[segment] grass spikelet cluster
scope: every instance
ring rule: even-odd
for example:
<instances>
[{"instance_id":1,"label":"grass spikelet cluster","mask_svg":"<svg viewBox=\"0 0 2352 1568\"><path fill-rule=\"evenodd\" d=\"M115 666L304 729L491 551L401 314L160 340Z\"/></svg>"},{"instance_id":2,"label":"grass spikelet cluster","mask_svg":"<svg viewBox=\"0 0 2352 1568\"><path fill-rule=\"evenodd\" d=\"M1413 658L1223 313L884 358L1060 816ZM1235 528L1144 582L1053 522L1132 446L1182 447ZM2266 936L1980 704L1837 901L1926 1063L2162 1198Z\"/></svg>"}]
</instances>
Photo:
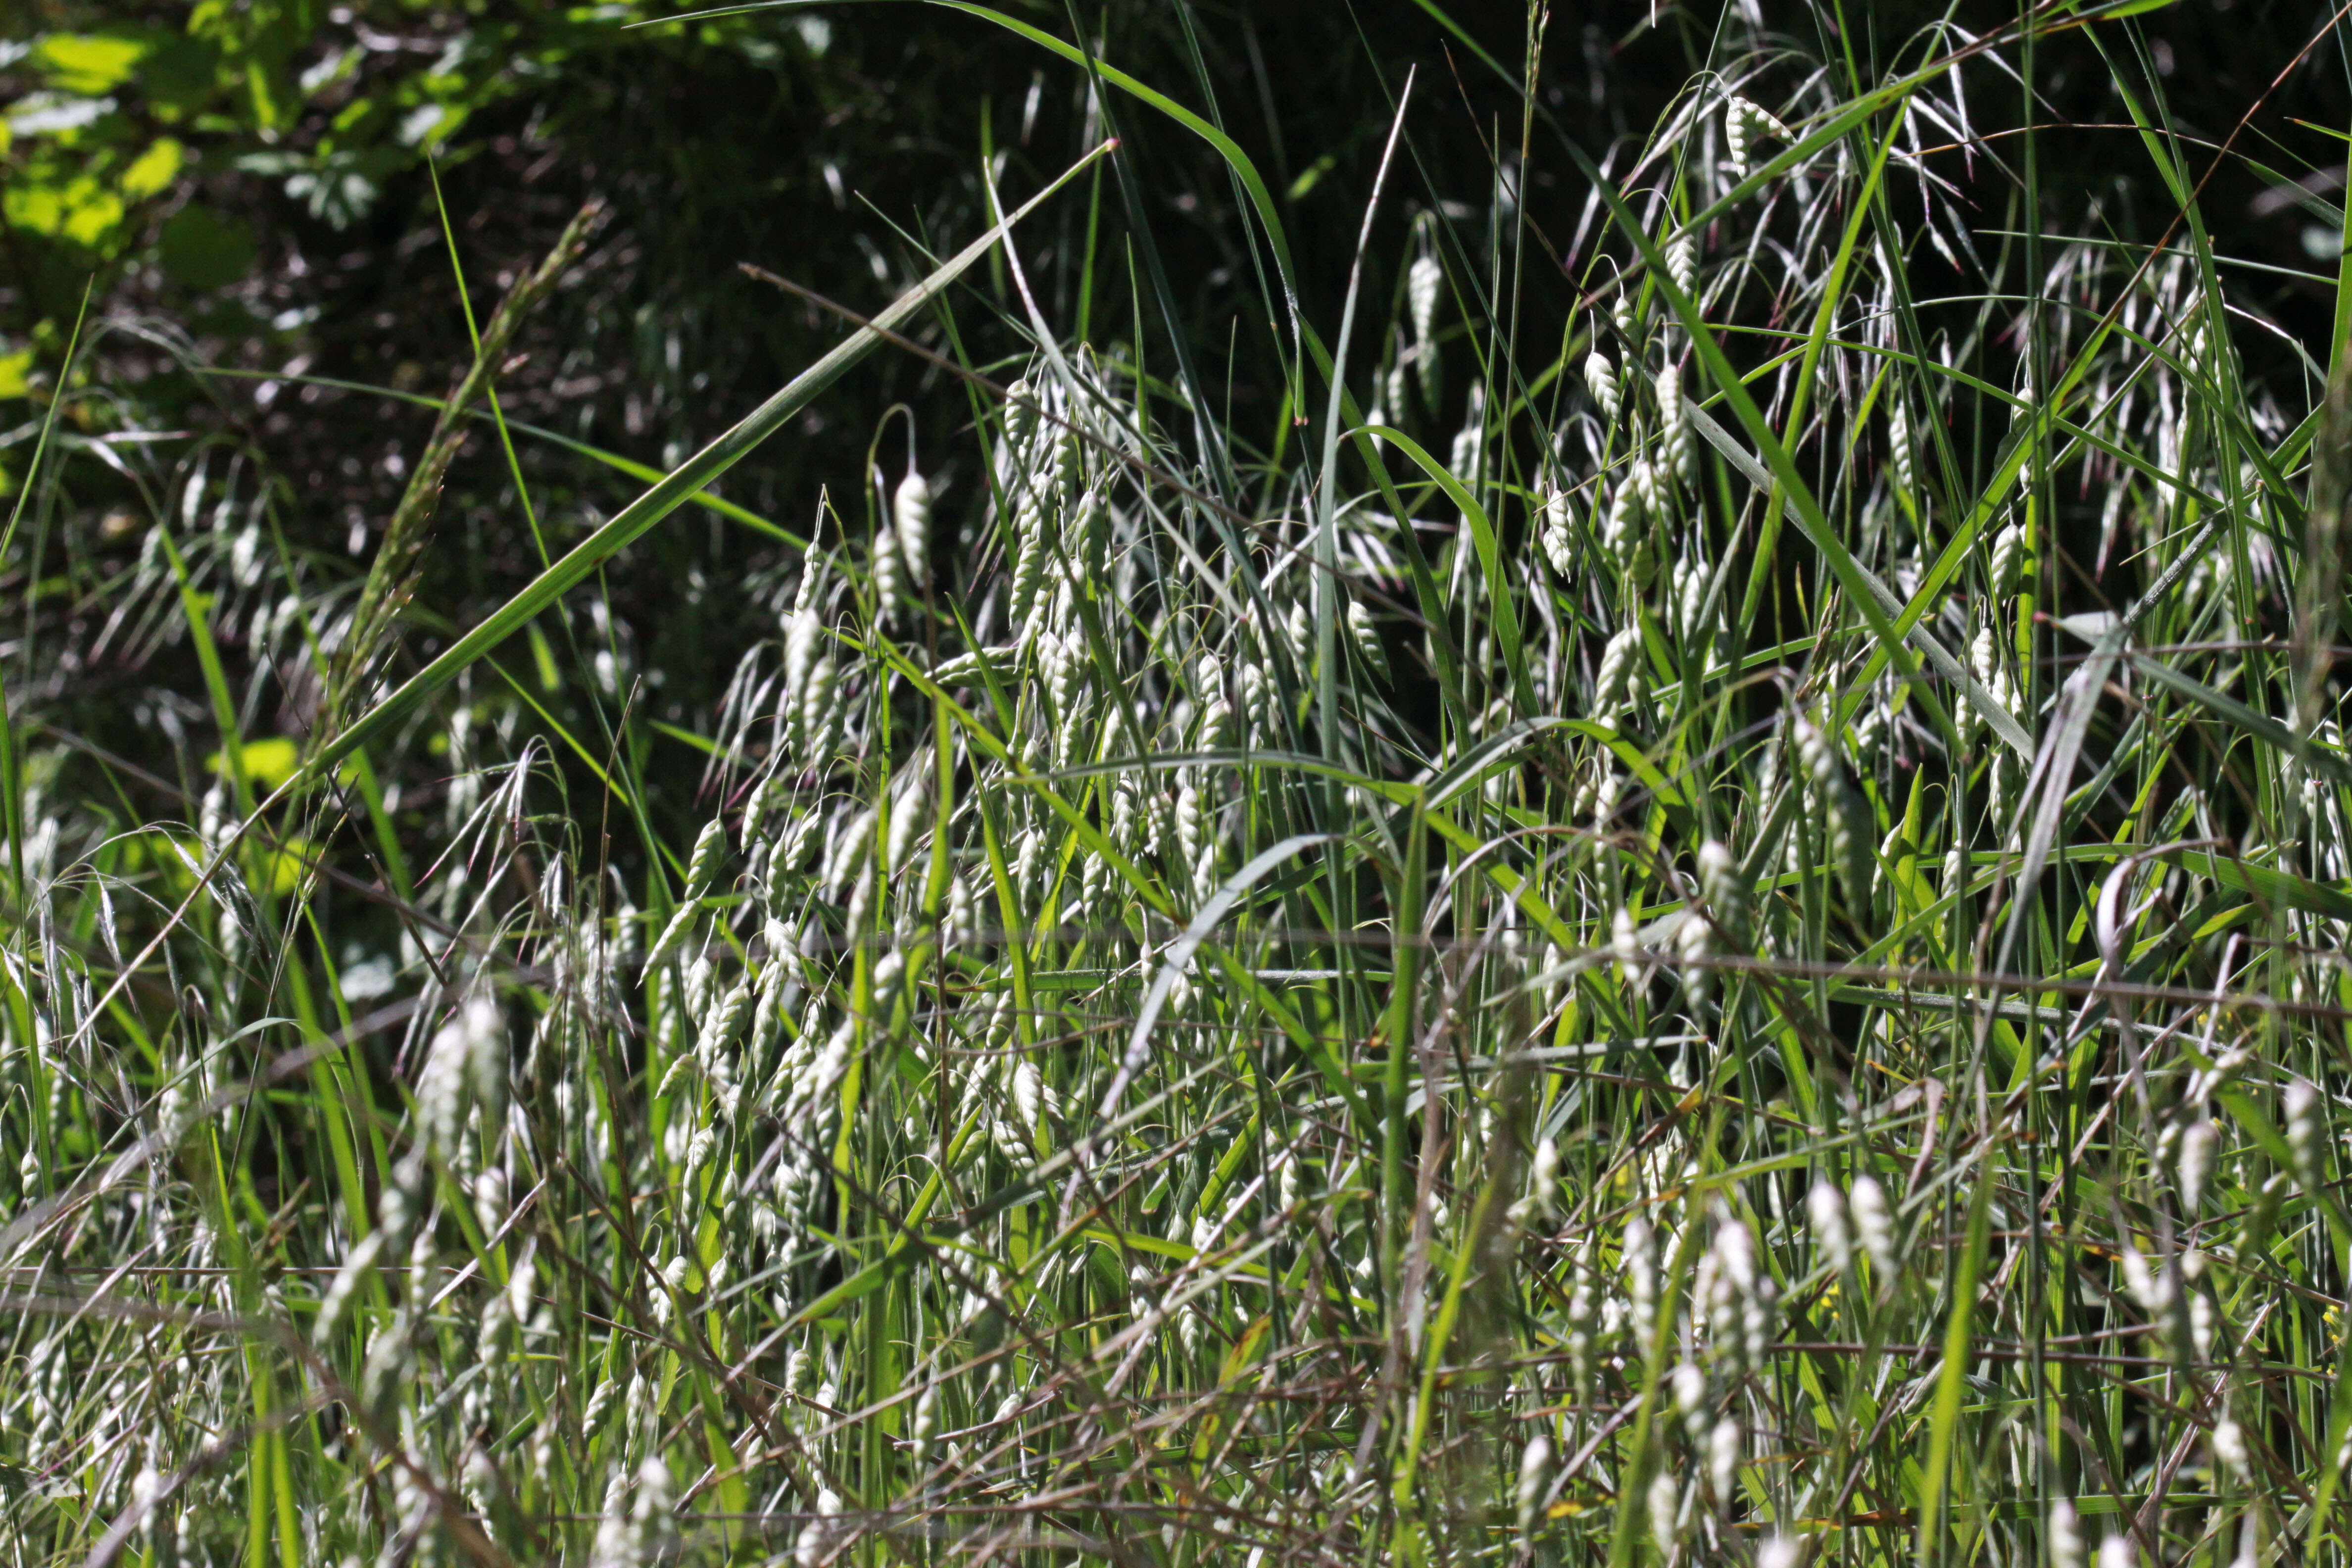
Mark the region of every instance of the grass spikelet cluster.
<instances>
[{"instance_id":1,"label":"grass spikelet cluster","mask_svg":"<svg viewBox=\"0 0 2352 1568\"><path fill-rule=\"evenodd\" d=\"M885 422L860 485L737 583L767 630L689 736L709 759L696 821L667 832L637 773L646 653L561 559L501 627L576 664L589 719L561 722L487 643L352 677L297 746L257 735L265 680L321 689L381 610L303 558L201 451L162 478L144 553L67 639L192 651L208 705L172 711L176 781L11 710L0 1098L6 1342L0 1366L0 1526L13 1563L1234 1563L2178 1564L2340 1561L2352 1412L2343 1340L2347 760L2332 664L2352 409L2341 344L2258 377L2242 344L2270 333L2192 217L2121 239L2018 202L2015 228L1956 199L1920 138L1969 121L1959 76L2034 47L2019 24L1920 34L1876 77L1733 30L1648 139L1600 171L1572 143L1548 154L1592 197L1565 268L1536 268L1512 173L1482 207L1424 203L1386 165L1346 324L1284 319L1299 394L1273 442L1222 424L1193 367L1062 335L1033 301L989 325L1021 346L990 363L921 343L970 393L964 428ZM824 375L975 307L947 286L986 246L940 269ZM2128 58L2116 75L2164 179L2187 195L2203 169ZM655 523L736 458L732 432L583 545ZM1567 300L1556 342L1517 334L1514 299L1544 289ZM762 435L823 392L819 377L738 427ZM52 476L89 456L62 421L41 435Z\"/></svg>"}]
</instances>

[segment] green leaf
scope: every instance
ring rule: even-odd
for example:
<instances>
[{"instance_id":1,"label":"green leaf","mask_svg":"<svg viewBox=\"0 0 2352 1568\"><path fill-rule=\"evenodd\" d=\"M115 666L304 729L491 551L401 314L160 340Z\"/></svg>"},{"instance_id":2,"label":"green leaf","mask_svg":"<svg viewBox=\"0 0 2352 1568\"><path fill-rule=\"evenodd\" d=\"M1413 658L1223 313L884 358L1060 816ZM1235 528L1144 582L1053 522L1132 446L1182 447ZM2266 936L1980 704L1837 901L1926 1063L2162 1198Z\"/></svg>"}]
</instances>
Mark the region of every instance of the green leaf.
<instances>
[{"instance_id":1,"label":"green leaf","mask_svg":"<svg viewBox=\"0 0 2352 1568\"><path fill-rule=\"evenodd\" d=\"M2231 722L2259 741L2297 758L2308 766L2341 783L2352 784L2352 760L2316 742L2304 742L2280 721L2156 659L2139 655L2129 655L2129 665L2220 718Z\"/></svg>"},{"instance_id":2,"label":"green leaf","mask_svg":"<svg viewBox=\"0 0 2352 1568\"><path fill-rule=\"evenodd\" d=\"M84 95L100 95L128 80L152 46L152 41L133 36L56 34L41 39L33 49L33 62L52 86L61 90Z\"/></svg>"},{"instance_id":3,"label":"green leaf","mask_svg":"<svg viewBox=\"0 0 2352 1568\"><path fill-rule=\"evenodd\" d=\"M161 137L125 169L117 183L127 202L141 201L167 190L185 163L184 148L176 139Z\"/></svg>"},{"instance_id":4,"label":"green leaf","mask_svg":"<svg viewBox=\"0 0 2352 1568\"><path fill-rule=\"evenodd\" d=\"M86 173L54 183L24 178L11 184L0 204L10 225L22 230L96 249L115 231L126 211L121 196Z\"/></svg>"},{"instance_id":5,"label":"green leaf","mask_svg":"<svg viewBox=\"0 0 2352 1568\"><path fill-rule=\"evenodd\" d=\"M1287 189L1286 197L1295 202L1307 195L1337 164L1336 154L1326 153L1297 176Z\"/></svg>"},{"instance_id":6,"label":"green leaf","mask_svg":"<svg viewBox=\"0 0 2352 1568\"><path fill-rule=\"evenodd\" d=\"M2226 887L2243 891L2260 902L2276 908L2290 908L2332 919L2352 921L2352 890L2339 885L2316 882L2286 872L2203 851L2168 849L2159 856L2186 870Z\"/></svg>"}]
</instances>

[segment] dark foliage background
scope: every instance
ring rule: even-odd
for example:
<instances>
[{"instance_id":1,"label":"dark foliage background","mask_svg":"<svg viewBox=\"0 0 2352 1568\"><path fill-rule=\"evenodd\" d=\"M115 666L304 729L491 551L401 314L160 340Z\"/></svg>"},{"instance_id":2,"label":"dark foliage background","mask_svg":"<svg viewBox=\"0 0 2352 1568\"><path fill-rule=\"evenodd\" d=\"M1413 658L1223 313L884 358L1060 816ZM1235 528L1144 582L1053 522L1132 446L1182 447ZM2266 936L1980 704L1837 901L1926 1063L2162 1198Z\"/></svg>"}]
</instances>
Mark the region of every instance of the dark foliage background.
<instances>
[{"instance_id":1,"label":"dark foliage background","mask_svg":"<svg viewBox=\"0 0 2352 1568\"><path fill-rule=\"evenodd\" d=\"M110 395L76 405L82 438L163 431L168 439L116 441L36 497L7 568L11 700L166 774L185 764L172 741L206 711L186 650L97 626L153 510L174 506L196 468L237 473L308 570L355 584L432 420L389 393L441 394L472 358L444 214L478 322L588 197L610 204L587 255L527 323L498 387L507 416L654 467L673 463L839 340L840 322L738 270L748 261L866 311L985 224L984 165L1016 199L1066 166L1098 122L1081 69L1003 26L943 6L848 4L675 22L625 5L205 3L33 6L0 76L11 110L0 391L11 395L11 489L89 285L86 375ZM1500 171L1517 180L1518 81L1530 16L1511 5L1113 3L1079 13L1106 60L1213 118L1257 161L1283 205L1308 318L1332 330L1395 91L1418 74L1400 184L1366 257L1372 296L1398 290L1417 215L1436 212L1440 238L1488 223ZM1055 204L1021 239L1046 319L1173 376L1180 333L1250 460L1286 438L1284 344L1268 325L1267 276L1228 168L1202 139L1115 93L1123 169ZM2248 264L2309 269L2334 244L2333 193L2284 185L2268 169L2341 166L2347 66L2307 7L2215 0L2147 15L2147 67L2192 142L2236 142L2210 177L2218 249ZM1557 147L1565 137L1617 168L1706 56L1708 16L1680 5L1559 5L1549 14L1524 188L1534 236L1516 316L1527 342L1552 342L1591 265L1578 248L1589 195ZM2035 46L2032 90L1982 71L1967 97L1979 144L1928 159L1989 230L2017 229L2008 134L2033 116L2032 178L2053 221L2094 208L2117 236L2153 239L2172 217L2088 35L2058 33ZM778 562L781 542L699 512L665 524L605 584L653 719L696 731L747 643L774 631L753 598L705 591ZM922 440L946 458L971 405L951 375L903 353L872 365L725 481L725 495L796 533L816 525L820 492L856 521L869 446L894 469L905 449L884 411L907 403ZM408 632L411 658L526 582L539 561L504 454L484 429L451 470ZM623 503L638 482L538 439L520 458L552 545ZM1874 71L1944 13L1931 5L1850 6L1843 37L1790 8L1807 51ZM2282 328L2253 368L2292 377L2328 329L2327 291L2282 275L2263 302ZM999 314L1018 308L999 266L953 302L954 350L986 369L1020 351ZM703 776L700 755L681 743L638 757L656 812L678 809ZM1916 258L1922 294L1943 274L1962 295L1977 258ZM572 669L538 695L561 720L593 683ZM310 712L299 681L263 699L290 733ZM1074 37L1071 14L1041 5L1018 13L1031 26ZM2010 11L1965 4L1953 14L1963 35L1996 26ZM971 512L979 486L949 467L946 510ZM1090 201L1103 211L1090 289L1082 280ZM1181 317L1148 304L1156 263ZM235 615L221 628L226 659L239 658Z\"/></svg>"}]
</instances>

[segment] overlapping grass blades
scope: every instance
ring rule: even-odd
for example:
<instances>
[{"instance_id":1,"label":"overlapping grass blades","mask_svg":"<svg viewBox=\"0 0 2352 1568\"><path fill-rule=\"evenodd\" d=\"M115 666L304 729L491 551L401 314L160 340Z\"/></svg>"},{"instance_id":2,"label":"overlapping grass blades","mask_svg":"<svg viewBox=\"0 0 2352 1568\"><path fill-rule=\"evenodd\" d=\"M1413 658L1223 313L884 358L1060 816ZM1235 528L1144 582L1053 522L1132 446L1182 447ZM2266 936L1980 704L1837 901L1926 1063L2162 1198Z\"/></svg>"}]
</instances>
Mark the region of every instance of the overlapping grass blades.
<instances>
[{"instance_id":1,"label":"overlapping grass blades","mask_svg":"<svg viewBox=\"0 0 2352 1568\"><path fill-rule=\"evenodd\" d=\"M1321 337L1269 189L1223 121L1034 22L955 5L1216 147L1256 228L1287 416L1320 405L1312 437L1262 447L1141 359L1185 314L1139 250L1126 339L1069 342L1028 291L1018 222L1106 148L973 241L837 350L299 756L256 749L262 672L322 668L352 628L350 595L163 503L115 616L198 653L209 728L180 784L11 715L11 935L0 1002L10 1342L0 1382L0 1512L17 1562L861 1562L2032 1563L2340 1561L2346 1439L2343 933L2352 905L2336 666L2342 498L2313 477L2347 441L2343 350L2257 356L2262 300L2223 271L2130 6L2042 9L1971 38L1931 28L1881 62L1803 57L1729 16L1688 89L1614 181L1526 95L1522 157L1479 201L1414 184L1415 91L1383 104L1394 184L1366 189L1347 317ZM777 552L727 593L772 615L715 712L653 719L597 574L868 353L907 340L968 384L970 429L876 432L870 470L803 535L719 502ZM1958 92L2088 26L2179 221L2102 232L1963 129L1989 172L1962 202L1916 130L1971 124ZM656 732L709 758L693 833L666 837L635 760ZM1553 272L1528 263L1537 157L1592 199L1593 221ZM1001 244L1014 295L950 287ZM1563 300L1556 344L1520 332L1534 290ZM596 729L570 728L554 691L587 688ZM430 767L438 810L391 798Z\"/></svg>"}]
</instances>

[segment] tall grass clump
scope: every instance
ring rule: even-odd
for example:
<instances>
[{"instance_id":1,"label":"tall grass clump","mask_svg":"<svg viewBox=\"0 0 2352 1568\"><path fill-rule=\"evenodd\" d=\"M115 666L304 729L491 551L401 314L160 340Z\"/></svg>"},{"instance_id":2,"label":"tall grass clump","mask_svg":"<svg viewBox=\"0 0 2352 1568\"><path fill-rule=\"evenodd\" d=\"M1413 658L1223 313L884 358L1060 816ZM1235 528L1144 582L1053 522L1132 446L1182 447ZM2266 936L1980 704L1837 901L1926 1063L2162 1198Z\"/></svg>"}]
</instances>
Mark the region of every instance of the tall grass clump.
<instances>
[{"instance_id":1,"label":"tall grass clump","mask_svg":"<svg viewBox=\"0 0 2352 1568\"><path fill-rule=\"evenodd\" d=\"M1304 288L1276 199L1227 133L1084 47L1034 35L1092 107L1069 178L921 262L884 315L608 521L538 513L495 398L500 321L440 420L512 464L529 585L470 626L415 596L439 470L422 464L372 569L288 543L297 500L234 440L135 432L125 395L67 374L34 426L4 563L19 584L73 564L71 610L14 615L0 1058L0 1531L16 1563L1221 1563L2255 1564L2345 1561L2347 1201L2347 755L2335 666L2352 461L2351 272L2310 279L2334 326L2304 342L2214 242L2202 204L2251 168L2343 229L2321 181L2179 131L2135 5L2053 6L1868 42L1828 7L1787 35L1727 16L1654 129L1601 154L1556 132L1546 18L1530 17L1520 119L1476 199L1419 184L1414 128L1444 91L1398 73L1341 283ZM1271 430L1235 420L1138 219L1148 201L1101 142L1126 122L1208 140L1231 164L1286 395ZM711 712L648 717L665 672L611 605L629 546L695 516L760 532L758 565L696 591L762 626ZM894 410L856 475L783 528L707 488L871 356L913 355L965 399L962 423ZM2035 136L1979 133L2061 44L2101 60L2147 204L2126 213L2040 188ZM1127 335L1075 338L1023 224L1076 206ZM50 716L106 671L155 750L125 758ZM692 812L646 782L654 743L703 753ZM104 478L138 508L84 521L77 496ZM559 288L569 247L516 288Z\"/></svg>"}]
</instances>

